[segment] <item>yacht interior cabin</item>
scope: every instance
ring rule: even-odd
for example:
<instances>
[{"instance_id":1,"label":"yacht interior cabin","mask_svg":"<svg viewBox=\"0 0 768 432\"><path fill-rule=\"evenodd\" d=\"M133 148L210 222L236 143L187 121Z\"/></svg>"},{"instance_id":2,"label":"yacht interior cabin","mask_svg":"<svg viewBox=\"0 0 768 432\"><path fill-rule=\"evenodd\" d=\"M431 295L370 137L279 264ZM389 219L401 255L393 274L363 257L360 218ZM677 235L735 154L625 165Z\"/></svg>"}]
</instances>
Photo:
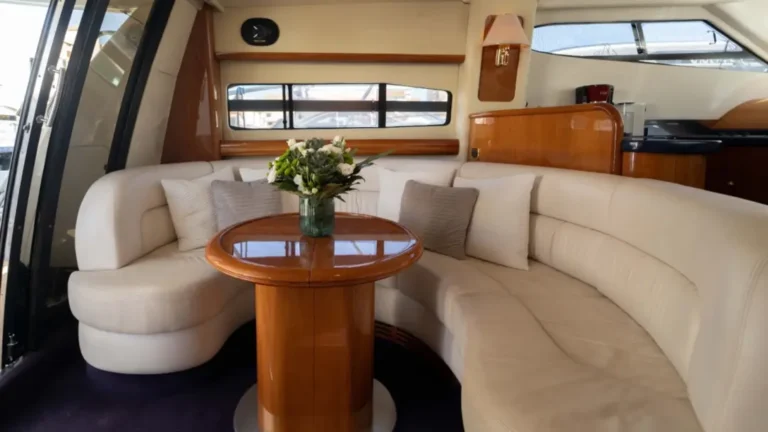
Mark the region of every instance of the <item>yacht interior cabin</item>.
<instances>
[{"instance_id":1,"label":"yacht interior cabin","mask_svg":"<svg viewBox=\"0 0 768 432\"><path fill-rule=\"evenodd\" d=\"M7 432L326 432L457 431L480 432L768 432L768 1L745 0L0 0L0 336L0 430Z\"/></svg>"}]
</instances>

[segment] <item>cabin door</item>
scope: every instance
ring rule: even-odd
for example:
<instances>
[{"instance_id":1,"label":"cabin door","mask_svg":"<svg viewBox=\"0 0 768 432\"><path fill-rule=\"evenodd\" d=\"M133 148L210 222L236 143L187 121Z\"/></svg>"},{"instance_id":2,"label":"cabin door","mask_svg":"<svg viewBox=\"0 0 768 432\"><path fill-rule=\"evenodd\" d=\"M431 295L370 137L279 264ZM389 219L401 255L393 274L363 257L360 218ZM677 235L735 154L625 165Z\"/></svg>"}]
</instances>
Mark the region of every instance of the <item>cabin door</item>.
<instances>
[{"instance_id":1,"label":"cabin door","mask_svg":"<svg viewBox=\"0 0 768 432\"><path fill-rule=\"evenodd\" d=\"M89 186L108 171L121 168L110 165L116 147L126 152L125 130L132 130L131 112L134 120L146 79L174 1L118 0L52 0L45 14L44 24L34 61L9 170L0 236L3 270L0 288L5 299L0 319L3 338L1 360L3 366L13 364L27 352L43 346L47 337L75 326L66 298L68 277L77 267L74 244L76 213Z\"/></svg>"}]
</instances>

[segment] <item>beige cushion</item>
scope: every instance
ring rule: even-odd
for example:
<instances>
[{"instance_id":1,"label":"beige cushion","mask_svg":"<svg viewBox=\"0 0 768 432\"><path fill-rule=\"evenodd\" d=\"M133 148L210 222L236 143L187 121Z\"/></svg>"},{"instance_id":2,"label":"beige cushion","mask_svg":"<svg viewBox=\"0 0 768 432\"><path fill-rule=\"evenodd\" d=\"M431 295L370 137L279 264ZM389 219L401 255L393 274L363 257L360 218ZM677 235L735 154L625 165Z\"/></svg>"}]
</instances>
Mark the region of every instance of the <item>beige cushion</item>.
<instances>
[{"instance_id":1,"label":"beige cushion","mask_svg":"<svg viewBox=\"0 0 768 432\"><path fill-rule=\"evenodd\" d=\"M244 221L280 213L282 208L280 191L272 185L263 180L247 182L229 182L216 180L211 185L211 191L217 225L219 230Z\"/></svg>"},{"instance_id":2,"label":"beige cushion","mask_svg":"<svg viewBox=\"0 0 768 432\"><path fill-rule=\"evenodd\" d=\"M411 180L406 183L402 201L399 222L408 228L422 240L424 248L445 255L464 260L467 231L478 194L476 189L431 186Z\"/></svg>"},{"instance_id":3,"label":"beige cushion","mask_svg":"<svg viewBox=\"0 0 768 432\"><path fill-rule=\"evenodd\" d=\"M240 179L244 182L249 182L266 179L267 175L269 171L268 169L241 168L237 171L239 171Z\"/></svg>"},{"instance_id":4,"label":"beige cushion","mask_svg":"<svg viewBox=\"0 0 768 432\"><path fill-rule=\"evenodd\" d=\"M464 357L462 404L467 429L488 432L525 431L630 432L701 432L700 427L687 396L685 384L673 366L648 333L620 308L592 287L548 266L532 261L529 272L513 269L470 258L461 261L426 251L419 262L397 277L398 290L434 312L452 333Z\"/></svg>"},{"instance_id":5,"label":"beige cushion","mask_svg":"<svg viewBox=\"0 0 768 432\"><path fill-rule=\"evenodd\" d=\"M203 247L217 232L211 196L211 183L215 180L234 181L232 169L224 169L194 180L163 179L161 183L164 189L174 227L178 240L178 247L181 252Z\"/></svg>"},{"instance_id":6,"label":"beige cushion","mask_svg":"<svg viewBox=\"0 0 768 432\"><path fill-rule=\"evenodd\" d=\"M505 266L524 270L528 270L528 252L531 191L535 180L535 174L522 174L517 176L488 179L469 179L458 176L454 181L454 187L478 189L479 194L468 233L466 251L467 255Z\"/></svg>"},{"instance_id":7,"label":"beige cushion","mask_svg":"<svg viewBox=\"0 0 768 432\"><path fill-rule=\"evenodd\" d=\"M377 216L387 219L395 221L399 219L402 198L405 187L408 180L414 180L426 184L438 186L450 186L454 176L455 170L451 169L445 169L437 171L428 171L424 172L416 171L394 171L381 167L377 167L378 171L380 190L377 211Z\"/></svg>"},{"instance_id":8,"label":"beige cushion","mask_svg":"<svg viewBox=\"0 0 768 432\"><path fill-rule=\"evenodd\" d=\"M119 333L140 334L152 334L172 332L202 324L222 311L227 303L243 290L253 290L253 284L223 275L206 262L203 249L179 253L176 243L171 243L119 270L74 272L69 281L69 301L73 314L80 322L101 330Z\"/></svg>"}]
</instances>

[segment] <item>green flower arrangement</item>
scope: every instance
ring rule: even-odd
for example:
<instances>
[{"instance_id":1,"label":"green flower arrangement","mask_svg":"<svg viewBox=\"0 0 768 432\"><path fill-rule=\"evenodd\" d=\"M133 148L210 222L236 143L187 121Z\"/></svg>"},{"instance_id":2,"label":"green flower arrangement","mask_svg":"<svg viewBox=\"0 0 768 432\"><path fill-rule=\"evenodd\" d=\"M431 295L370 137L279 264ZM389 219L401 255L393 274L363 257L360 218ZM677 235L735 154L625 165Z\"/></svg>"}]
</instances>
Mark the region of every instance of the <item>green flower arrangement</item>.
<instances>
[{"instance_id":1,"label":"green flower arrangement","mask_svg":"<svg viewBox=\"0 0 768 432\"><path fill-rule=\"evenodd\" d=\"M372 165L374 161L390 153L392 151L369 157L360 163L354 163L355 149L348 148L343 137L336 136L330 143L316 137L301 143L293 139L287 141L288 148L284 153L269 164L268 182L280 189L300 196L320 200L336 198L343 201L342 194L355 190L354 186L365 180L360 174L363 169Z\"/></svg>"}]
</instances>

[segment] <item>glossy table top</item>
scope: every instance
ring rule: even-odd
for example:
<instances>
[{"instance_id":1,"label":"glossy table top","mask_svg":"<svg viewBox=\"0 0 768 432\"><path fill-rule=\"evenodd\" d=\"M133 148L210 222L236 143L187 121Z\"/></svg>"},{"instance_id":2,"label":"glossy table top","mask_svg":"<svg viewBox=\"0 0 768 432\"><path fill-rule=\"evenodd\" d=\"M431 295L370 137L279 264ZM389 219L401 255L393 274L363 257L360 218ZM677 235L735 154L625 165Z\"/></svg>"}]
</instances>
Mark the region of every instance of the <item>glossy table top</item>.
<instances>
[{"instance_id":1,"label":"glossy table top","mask_svg":"<svg viewBox=\"0 0 768 432\"><path fill-rule=\"evenodd\" d=\"M245 222L223 230L210 241L206 249L206 257L215 268L234 277L264 285L295 286L333 286L366 283L386 278L406 268L418 260L422 253L421 241L408 230L395 222L370 216L342 213L337 213L334 235L330 237L318 238L304 236L300 233L298 214L282 214Z\"/></svg>"}]
</instances>

